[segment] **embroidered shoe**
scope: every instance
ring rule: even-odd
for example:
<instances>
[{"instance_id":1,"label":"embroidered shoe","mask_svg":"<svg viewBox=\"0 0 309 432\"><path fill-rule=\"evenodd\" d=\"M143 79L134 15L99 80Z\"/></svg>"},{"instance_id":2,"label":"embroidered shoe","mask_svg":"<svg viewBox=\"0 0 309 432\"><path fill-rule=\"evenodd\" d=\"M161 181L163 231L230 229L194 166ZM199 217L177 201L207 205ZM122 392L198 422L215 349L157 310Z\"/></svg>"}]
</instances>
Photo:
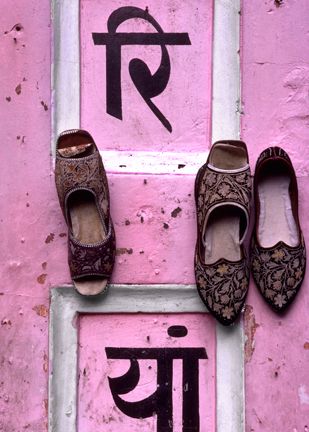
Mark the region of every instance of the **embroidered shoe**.
<instances>
[{"instance_id":1,"label":"embroidered shoe","mask_svg":"<svg viewBox=\"0 0 309 432\"><path fill-rule=\"evenodd\" d=\"M264 298L273 309L279 312L284 310L291 304L299 290L304 278L306 263L306 255L304 239L299 223L298 208L298 192L296 175L288 154L282 149L278 147L270 147L261 153L256 165L254 180L255 211L256 215L254 232L252 237L251 250L252 273L256 284Z\"/></svg>"},{"instance_id":2,"label":"embroidered shoe","mask_svg":"<svg viewBox=\"0 0 309 432\"><path fill-rule=\"evenodd\" d=\"M195 195L197 214L197 240L195 254L195 275L198 292L203 302L218 321L225 325L233 323L240 313L244 304L249 284L249 264L243 244L248 230L249 222L252 185L246 145L241 141L219 141L212 146L207 162L199 169L195 183Z\"/></svg>"},{"instance_id":3,"label":"embroidered shoe","mask_svg":"<svg viewBox=\"0 0 309 432\"><path fill-rule=\"evenodd\" d=\"M90 296L100 294L107 288L107 283L112 273L115 257L115 234L109 211L109 193L107 180L101 157L92 137L86 130L69 130L60 134L57 141L55 179L59 200L68 228L68 260L72 279L77 291L81 294Z\"/></svg>"}]
</instances>

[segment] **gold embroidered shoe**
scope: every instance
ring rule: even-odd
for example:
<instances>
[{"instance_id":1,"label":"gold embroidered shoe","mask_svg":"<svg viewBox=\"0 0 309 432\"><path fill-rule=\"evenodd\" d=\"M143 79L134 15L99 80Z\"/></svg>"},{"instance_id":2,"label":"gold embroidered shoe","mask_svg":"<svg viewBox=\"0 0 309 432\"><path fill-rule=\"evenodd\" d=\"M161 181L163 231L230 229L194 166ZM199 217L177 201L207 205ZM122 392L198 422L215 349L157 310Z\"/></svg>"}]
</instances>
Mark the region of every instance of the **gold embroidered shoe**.
<instances>
[{"instance_id":1,"label":"gold embroidered shoe","mask_svg":"<svg viewBox=\"0 0 309 432\"><path fill-rule=\"evenodd\" d=\"M288 154L282 149L278 147L271 147L262 152L256 164L254 180L254 191L256 215L254 232L252 237L251 250L252 273L256 284L264 298L273 309L279 312L285 310L293 301L301 286L305 274L306 258L305 244L299 222L298 209L298 192L296 175Z\"/></svg>"},{"instance_id":2,"label":"gold embroidered shoe","mask_svg":"<svg viewBox=\"0 0 309 432\"><path fill-rule=\"evenodd\" d=\"M109 211L109 193L107 180L101 157L92 137L87 131L79 130L69 130L61 133L57 141L55 179L59 200L68 228L68 260L72 279L76 289L80 294L89 296L100 294L105 291L109 279L112 273L115 257L115 234Z\"/></svg>"},{"instance_id":3,"label":"gold embroidered shoe","mask_svg":"<svg viewBox=\"0 0 309 432\"><path fill-rule=\"evenodd\" d=\"M228 140L216 142L211 148L207 162L200 169L195 180L195 195L197 214L197 240L195 254L195 275L198 292L203 302L218 321L225 325L233 323L240 313L245 301L249 283L249 263L243 245L249 226L250 207L252 188L247 149L244 142Z\"/></svg>"}]
</instances>

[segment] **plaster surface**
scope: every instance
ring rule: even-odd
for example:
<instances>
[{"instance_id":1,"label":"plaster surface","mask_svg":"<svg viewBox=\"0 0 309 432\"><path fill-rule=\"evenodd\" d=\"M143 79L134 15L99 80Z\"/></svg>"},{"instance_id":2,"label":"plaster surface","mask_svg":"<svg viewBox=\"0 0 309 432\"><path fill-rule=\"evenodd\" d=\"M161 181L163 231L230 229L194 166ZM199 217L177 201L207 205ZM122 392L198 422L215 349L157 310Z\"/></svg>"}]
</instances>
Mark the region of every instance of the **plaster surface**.
<instances>
[{"instance_id":1,"label":"plaster surface","mask_svg":"<svg viewBox=\"0 0 309 432\"><path fill-rule=\"evenodd\" d=\"M2 61L0 107L2 118L0 157L1 187L1 229L0 348L1 375L0 384L0 432L47 431L48 321L50 287L70 281L66 258L66 229L56 196L50 153L50 46L51 40L50 1L21 0L9 8L5 3L0 19L0 52ZM308 239L308 75L308 27L309 3L305 0L251 2L244 0L242 7L242 90L243 94L242 135L248 145L252 169L260 152L269 145L280 145L288 151L296 168L299 179L301 220L305 238ZM195 222L193 196L194 176L109 174L113 214L118 241L118 253L113 282L160 283L194 283L192 262L195 239ZM290 432L304 432L308 430L309 404L308 358L309 354L308 319L308 276L295 302L287 314L281 317L274 314L262 300L254 285L250 286L245 317L246 345L246 431L251 432L283 430ZM209 104L203 103L202 131L196 142L201 151L209 145ZM147 112L155 131L161 127L157 119ZM166 141L164 146L157 140L156 150L173 146ZM92 131L91 121L83 118L84 125ZM95 138L101 139L103 133L94 132ZM206 100L210 93L205 83ZM191 47L178 47L180 52ZM194 127L190 140L195 138ZM187 25L180 30L187 32ZM170 26L164 23L164 31ZM103 141L101 149L107 148Z\"/></svg>"},{"instance_id":2,"label":"plaster surface","mask_svg":"<svg viewBox=\"0 0 309 432\"><path fill-rule=\"evenodd\" d=\"M283 147L290 155L298 176L300 217L305 238L308 244L309 233L308 214L308 163L309 139L308 116L308 79L309 75L308 62L308 31L309 3L305 0L276 2L268 0L263 2L253 1L243 1L242 18L242 95L243 99L242 136L248 145L251 165L253 169L257 158L264 148L275 145ZM246 432L265 431L270 432L279 430L295 432L307 431L309 427L309 405L308 400L309 378L308 310L309 304L308 273L297 298L286 314L279 316L271 311L251 282L245 315L246 351Z\"/></svg>"},{"instance_id":3,"label":"plaster surface","mask_svg":"<svg viewBox=\"0 0 309 432\"><path fill-rule=\"evenodd\" d=\"M140 432L149 431L156 431L156 415L143 419L133 419L123 414L115 405L106 378L120 377L126 373L130 364L129 360L106 359L105 347L146 348L205 348L208 359L199 360L199 396L200 430L206 432L215 431L215 352L214 323L212 319L205 314L147 314L143 316L134 314L110 315L81 315L79 322L80 335L79 340L79 430L85 431L118 430L120 423L123 430ZM158 363L156 359L138 360L140 368L140 379L138 385L130 392L120 397L129 402L134 402L142 400L150 396L157 388L157 373ZM182 408L183 388L186 392L186 383L182 381L183 365L182 360L173 360L172 392L173 396L173 424L174 430L181 430L183 417ZM184 326L189 330L186 337L176 338L168 335L168 327L177 325ZM92 328L96 328L96 333L91 332Z\"/></svg>"},{"instance_id":4,"label":"plaster surface","mask_svg":"<svg viewBox=\"0 0 309 432\"><path fill-rule=\"evenodd\" d=\"M53 270L48 263L50 256L50 245L45 242L46 234L53 230L54 222L54 190L50 157L50 16L49 1L21 0L13 5L1 1L0 30L0 46L1 64L0 93L1 129L0 164L1 179L0 202L1 213L0 220L1 246L0 251L1 272L0 305L0 377L0 432L16 432L27 430L35 432L45 432L47 427L48 336L49 283L46 274Z\"/></svg>"},{"instance_id":5,"label":"plaster surface","mask_svg":"<svg viewBox=\"0 0 309 432\"><path fill-rule=\"evenodd\" d=\"M165 90L159 95L153 98L153 102L168 120L171 124L173 130L170 134L147 105L133 83L129 73L129 64L132 59L137 58L145 61L153 75L158 68L161 60L161 47L149 45L125 45L121 47L121 73L122 121L106 113L106 46L94 45L91 32L107 33L107 21L111 13L120 7L129 6L127 2L120 0L107 1L97 0L95 1L81 1L81 123L83 127L92 131L96 139L100 141L100 149L126 150L135 151L144 150L152 152L157 151L189 152L204 151L208 146L210 131L211 83L212 2L208 0L202 2L195 0L190 2L170 0L162 2L154 0L148 1L146 10L144 0L136 0L133 5L145 11L145 19L148 12L157 21L165 33L188 33L191 45L167 45L171 66L169 79ZM116 32L140 32L157 33L153 26L143 19L135 18L122 23ZM114 57L111 62L117 63Z\"/></svg>"}]
</instances>

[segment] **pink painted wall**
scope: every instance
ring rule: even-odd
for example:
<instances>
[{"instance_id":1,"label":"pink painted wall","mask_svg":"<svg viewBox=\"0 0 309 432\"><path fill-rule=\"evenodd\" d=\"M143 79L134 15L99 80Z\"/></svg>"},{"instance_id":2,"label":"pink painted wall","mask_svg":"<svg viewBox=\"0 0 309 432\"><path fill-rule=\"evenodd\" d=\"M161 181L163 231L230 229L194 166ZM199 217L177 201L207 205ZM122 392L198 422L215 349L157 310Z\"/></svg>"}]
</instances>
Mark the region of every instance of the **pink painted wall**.
<instances>
[{"instance_id":1,"label":"pink painted wall","mask_svg":"<svg viewBox=\"0 0 309 432\"><path fill-rule=\"evenodd\" d=\"M105 348L109 347L124 348L140 348L144 349L162 347L167 348L201 348L205 349L208 359L199 359L199 394L200 416L200 430L204 432L215 432L215 333L214 322L208 314L186 314L156 315L152 314L138 315L128 315L87 315L81 316L79 324L80 333L79 362L79 430L85 432L110 430L117 431L120 424L123 431L137 432L156 431L156 415L145 419L134 419L125 415L116 407L107 382L107 377L113 378L122 376L129 370L130 360L118 360L107 359ZM157 360L139 360L140 372L140 379L136 388L129 393L119 396L125 400L131 402L141 401L154 393L157 388ZM173 425L175 431L182 430L182 410L183 390L186 383L182 381L183 365L182 359L173 360L173 381L172 385L173 401ZM179 338L169 336L167 332L168 328L176 325L186 326L188 332L187 336ZM95 328L96 332L91 331Z\"/></svg>"},{"instance_id":2,"label":"pink painted wall","mask_svg":"<svg viewBox=\"0 0 309 432\"><path fill-rule=\"evenodd\" d=\"M1 201L1 236L0 259L1 264L0 311L0 432L14 432L25 430L40 432L46 431L47 417L48 339L48 306L51 281L50 274L57 274L59 266L59 256L52 252L52 244L46 240L50 232L56 232L58 209L56 205L50 157L50 16L49 1L22 0L9 5L2 2L2 12L0 17L1 95L0 100L1 122L1 155L0 159L1 185L0 197Z\"/></svg>"},{"instance_id":3,"label":"pink painted wall","mask_svg":"<svg viewBox=\"0 0 309 432\"><path fill-rule=\"evenodd\" d=\"M0 50L2 61L0 106L2 115L0 171L1 175L1 232L0 347L1 376L0 381L0 432L17 432L24 430L43 432L47 429L48 325L49 291L52 286L70 281L66 260L66 228L59 207L55 191L50 152L50 1L21 0L12 7L5 7L0 17ZM305 0L284 0L279 8L273 0L262 2L244 0L242 13L243 25L243 107L242 132L250 150L252 168L260 151L268 145L281 145L289 151L299 176L300 204L304 235L308 238L308 138L308 31L309 3ZM112 210L118 237L118 257L113 282L148 283L192 283L194 279L192 261L195 238L195 215L192 193L194 178L190 176L113 175L109 175L112 200ZM248 432L285 430L295 432L305 432L309 426L309 391L308 282L307 278L300 293L289 312L282 318L269 311L252 283L250 289L245 317L246 335L246 411ZM190 137L200 152L209 134L209 101L201 97L202 110L205 114L198 135L194 126ZM92 131L90 121L84 118L84 124ZM180 138L180 148L185 149L185 141ZM166 140L163 148L173 148ZM93 134L101 140L101 131ZM205 96L210 91L205 83ZM168 31L168 23L164 24L164 30ZM189 31L186 25L180 31ZM100 141L103 150L106 142ZM148 121L158 122L154 117ZM178 50L189 50L188 46Z\"/></svg>"},{"instance_id":4,"label":"pink painted wall","mask_svg":"<svg viewBox=\"0 0 309 432\"><path fill-rule=\"evenodd\" d=\"M309 233L308 214L309 210L308 199L309 182L308 178L309 134L308 121L309 95L309 34L308 30L309 14L309 4L307 0L285 0L281 2L267 1L244 1L242 15L243 29L242 33L243 47L242 51L243 99L242 134L249 147L252 169L262 149L273 145L281 146L288 151L297 171L300 196L300 215L305 238L308 245ZM309 303L308 278L307 276L299 295L286 315L281 317L271 312L252 283L247 301L246 318L247 345L246 350L246 395L247 399L246 412L246 427L248 432L259 431L280 431L302 432L309 430L309 329L308 313Z\"/></svg>"},{"instance_id":5,"label":"pink painted wall","mask_svg":"<svg viewBox=\"0 0 309 432\"><path fill-rule=\"evenodd\" d=\"M173 133L169 133L150 110L136 89L129 74L129 62L134 58L139 58L146 62L151 72L155 73L161 62L161 46L122 46L121 51L121 70L123 121L113 117L106 113L106 87L105 46L94 45L91 32L107 33L107 21L111 13L118 8L132 4L124 0L101 0L91 1L83 0L81 4L81 73L82 81L81 96L82 100L81 115L82 126L92 131L102 150L110 149L136 151L140 150L153 151L203 151L207 150L210 126L211 86L211 62L212 0L201 1L195 0L189 2L170 0L162 2L151 0L147 2L148 11L159 24L165 33L188 33L192 45L167 45L171 66L170 79L164 92L154 98L153 101L172 125ZM119 26L118 32L156 32L152 25L141 19L131 19ZM145 6L144 0L136 0L133 5L144 10Z\"/></svg>"},{"instance_id":6,"label":"pink painted wall","mask_svg":"<svg viewBox=\"0 0 309 432\"><path fill-rule=\"evenodd\" d=\"M147 3L149 13L157 20L165 32L189 32L191 46L167 46L171 64L171 74L166 90L152 100L172 124L173 132L169 133L150 110L136 89L129 74L129 62L135 57L143 59L154 74L161 60L161 48L157 46L124 46L121 53L122 65L121 73L123 116L122 121L106 113L106 83L105 46L95 46L92 39L92 32L107 33L107 20L113 11L129 3L122 0L110 1L95 0L95 2L81 1L81 125L92 132L102 152L103 162L105 155L104 150L115 150L171 152L206 152L209 146L210 134L212 17L213 13L212 2L208 0L201 4L198 0L177 3L173 0L163 2L151 1ZM116 228L118 250L113 281L121 283L194 283L193 259L196 230L193 190L194 177L190 176L152 175L118 175L112 172L109 176L113 218ZM120 25L119 32L156 32L151 25L140 19L134 19ZM140 0L134 3L135 7L145 8L144 2Z\"/></svg>"}]
</instances>

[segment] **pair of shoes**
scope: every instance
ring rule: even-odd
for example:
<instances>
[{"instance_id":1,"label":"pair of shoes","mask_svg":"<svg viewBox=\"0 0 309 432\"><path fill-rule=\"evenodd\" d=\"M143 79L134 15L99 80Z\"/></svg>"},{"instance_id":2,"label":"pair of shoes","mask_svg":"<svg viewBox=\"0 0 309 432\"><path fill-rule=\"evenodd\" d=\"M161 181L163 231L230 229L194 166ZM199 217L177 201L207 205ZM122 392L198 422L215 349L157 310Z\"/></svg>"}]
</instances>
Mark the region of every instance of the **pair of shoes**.
<instances>
[{"instance_id":1,"label":"pair of shoes","mask_svg":"<svg viewBox=\"0 0 309 432\"><path fill-rule=\"evenodd\" d=\"M61 208L68 227L68 259L71 276L76 289L81 294L87 296L102 294L107 288L107 284L113 270L116 246L115 241L115 233L109 210L109 193L106 175L100 154L92 137L87 131L74 129L61 133L57 141L56 154L55 181Z\"/></svg>"},{"instance_id":2,"label":"pair of shoes","mask_svg":"<svg viewBox=\"0 0 309 432\"><path fill-rule=\"evenodd\" d=\"M241 141L219 141L213 145L206 163L200 169L195 180L195 195L197 214L197 239L195 255L195 275L198 292L205 305L218 321L225 325L230 325L237 319L244 305L249 285L250 261L243 243L248 236L252 190L248 153L245 143ZM292 164L286 152L278 147L272 147L265 150L260 156L257 162L254 179L255 225L251 243L251 261L254 280L264 298L275 311L283 311L293 301L303 281L306 261L304 241L299 222L298 207L297 181Z\"/></svg>"}]
</instances>

